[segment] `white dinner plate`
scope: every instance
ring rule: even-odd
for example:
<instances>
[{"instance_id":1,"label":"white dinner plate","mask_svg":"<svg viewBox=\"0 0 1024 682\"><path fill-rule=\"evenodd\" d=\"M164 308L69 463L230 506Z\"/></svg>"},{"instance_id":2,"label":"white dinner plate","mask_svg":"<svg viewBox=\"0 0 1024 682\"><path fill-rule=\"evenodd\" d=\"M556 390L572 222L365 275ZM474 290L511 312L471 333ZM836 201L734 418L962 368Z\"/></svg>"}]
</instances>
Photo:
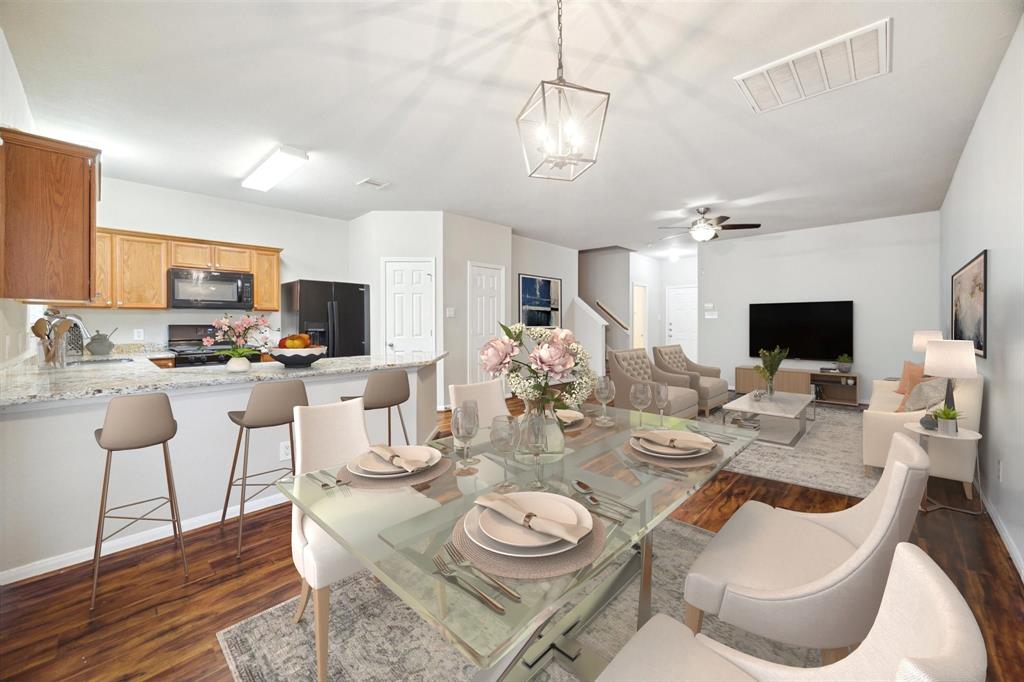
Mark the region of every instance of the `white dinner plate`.
<instances>
[{"instance_id":1,"label":"white dinner plate","mask_svg":"<svg viewBox=\"0 0 1024 682\"><path fill-rule=\"evenodd\" d=\"M669 459L681 459L698 457L706 455L713 449L695 448L690 450L684 451L666 447L644 441L636 437L631 437L629 442L630 446L641 452L652 456Z\"/></svg>"},{"instance_id":2,"label":"white dinner plate","mask_svg":"<svg viewBox=\"0 0 1024 682\"><path fill-rule=\"evenodd\" d=\"M483 549L504 556L524 558L533 558L551 556L573 549L577 546L568 541L560 540L554 544L535 548L522 548L505 545L490 538L481 531L479 524L479 517L484 508L475 505L465 516L464 529L471 541ZM585 518L580 518L576 521L590 530L593 526L593 520L588 511Z\"/></svg>"},{"instance_id":3,"label":"white dinner plate","mask_svg":"<svg viewBox=\"0 0 1024 682\"><path fill-rule=\"evenodd\" d=\"M413 472L409 472L404 469L385 462L372 453L364 453L346 465L346 469L355 475L370 478L395 478L412 475ZM433 448L426 448L432 451L425 466L429 467L435 465L442 457L441 453ZM400 454L405 447L396 445L395 451ZM407 446L421 448L427 446Z\"/></svg>"},{"instance_id":4,"label":"white dinner plate","mask_svg":"<svg viewBox=\"0 0 1024 682\"><path fill-rule=\"evenodd\" d=\"M484 509L480 515L479 524L482 531L492 539L506 545L525 548L546 546L559 542L559 538L535 531L518 524L492 509ZM515 502L523 509L540 516L566 524L576 524L579 517L576 507L583 507L579 503L564 496L540 491L523 491L506 494L506 497Z\"/></svg>"}]
</instances>

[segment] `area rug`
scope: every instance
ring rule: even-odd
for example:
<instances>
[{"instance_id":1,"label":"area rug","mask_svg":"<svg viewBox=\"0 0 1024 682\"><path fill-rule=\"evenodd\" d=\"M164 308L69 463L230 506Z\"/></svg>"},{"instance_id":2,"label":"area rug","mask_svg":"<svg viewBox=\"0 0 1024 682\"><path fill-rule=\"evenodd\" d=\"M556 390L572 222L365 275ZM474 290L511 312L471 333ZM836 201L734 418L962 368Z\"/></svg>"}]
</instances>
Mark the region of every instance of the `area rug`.
<instances>
[{"instance_id":1,"label":"area rug","mask_svg":"<svg viewBox=\"0 0 1024 682\"><path fill-rule=\"evenodd\" d=\"M364 570L333 586L331 596L329 675L331 680L386 681L470 680L478 670L411 609ZM218 639L235 681L315 680L315 656L311 605L300 624L294 625L291 620L298 599L291 599L217 633ZM683 587L687 570L713 534L695 527L669 520L655 531L652 605L654 610L681 619ZM585 630L581 640L610 655L620 650L635 631L639 583L636 579ZM750 634L707 616L702 631L712 638L758 657L801 667L821 665L817 651L785 646ZM534 678L540 681L569 682L576 677L555 664ZM590 590L583 588L580 598Z\"/></svg>"},{"instance_id":2,"label":"area rug","mask_svg":"<svg viewBox=\"0 0 1024 682\"><path fill-rule=\"evenodd\" d=\"M793 448L783 447L756 441L732 460L725 469L754 476L857 497L864 497L875 487L881 472L878 468L865 474L862 453L862 412L855 409L818 405L815 421L807 420L807 432ZM714 411L710 417L699 417L700 421L721 424L721 411Z\"/></svg>"}]
</instances>

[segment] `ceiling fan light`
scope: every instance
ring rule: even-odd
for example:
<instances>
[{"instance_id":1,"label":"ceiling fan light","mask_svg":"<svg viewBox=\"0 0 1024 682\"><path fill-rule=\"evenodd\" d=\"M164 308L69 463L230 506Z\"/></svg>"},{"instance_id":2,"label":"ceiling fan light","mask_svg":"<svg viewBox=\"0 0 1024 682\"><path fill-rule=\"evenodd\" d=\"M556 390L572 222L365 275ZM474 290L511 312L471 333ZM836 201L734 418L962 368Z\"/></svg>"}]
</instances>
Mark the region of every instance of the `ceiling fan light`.
<instances>
[{"instance_id":1,"label":"ceiling fan light","mask_svg":"<svg viewBox=\"0 0 1024 682\"><path fill-rule=\"evenodd\" d=\"M689 228L689 235L697 242L705 242L709 241L715 237L718 231L709 223L699 223Z\"/></svg>"}]
</instances>

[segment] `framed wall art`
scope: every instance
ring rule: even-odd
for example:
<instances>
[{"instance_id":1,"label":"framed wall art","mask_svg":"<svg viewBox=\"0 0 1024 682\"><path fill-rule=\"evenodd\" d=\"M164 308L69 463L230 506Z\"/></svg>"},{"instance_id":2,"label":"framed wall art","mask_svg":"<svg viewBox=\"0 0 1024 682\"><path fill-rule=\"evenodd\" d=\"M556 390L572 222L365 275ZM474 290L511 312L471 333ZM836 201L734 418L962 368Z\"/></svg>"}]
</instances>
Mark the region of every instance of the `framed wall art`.
<instances>
[{"instance_id":1,"label":"framed wall art","mask_svg":"<svg viewBox=\"0 0 1024 682\"><path fill-rule=\"evenodd\" d=\"M955 340L970 340L974 343L975 355L986 358L987 352L987 250L984 250L953 274L951 278L951 338Z\"/></svg>"}]
</instances>

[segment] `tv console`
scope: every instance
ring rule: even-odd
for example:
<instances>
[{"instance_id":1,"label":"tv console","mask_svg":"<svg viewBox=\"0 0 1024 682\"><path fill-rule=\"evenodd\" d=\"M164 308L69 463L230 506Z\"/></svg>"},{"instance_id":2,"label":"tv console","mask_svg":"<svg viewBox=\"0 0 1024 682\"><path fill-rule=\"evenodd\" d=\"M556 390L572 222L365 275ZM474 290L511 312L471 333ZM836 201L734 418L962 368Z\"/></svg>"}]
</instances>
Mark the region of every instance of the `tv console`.
<instances>
[{"instance_id":1,"label":"tv console","mask_svg":"<svg viewBox=\"0 0 1024 682\"><path fill-rule=\"evenodd\" d=\"M820 387L821 395L815 401L822 403L853 406L859 405L858 397L859 376L853 373L787 368L780 368L775 376L775 389L782 392L812 394L812 384ZM735 368L735 391L740 395L759 389L765 389L765 383L756 372L753 366L740 366Z\"/></svg>"}]
</instances>

